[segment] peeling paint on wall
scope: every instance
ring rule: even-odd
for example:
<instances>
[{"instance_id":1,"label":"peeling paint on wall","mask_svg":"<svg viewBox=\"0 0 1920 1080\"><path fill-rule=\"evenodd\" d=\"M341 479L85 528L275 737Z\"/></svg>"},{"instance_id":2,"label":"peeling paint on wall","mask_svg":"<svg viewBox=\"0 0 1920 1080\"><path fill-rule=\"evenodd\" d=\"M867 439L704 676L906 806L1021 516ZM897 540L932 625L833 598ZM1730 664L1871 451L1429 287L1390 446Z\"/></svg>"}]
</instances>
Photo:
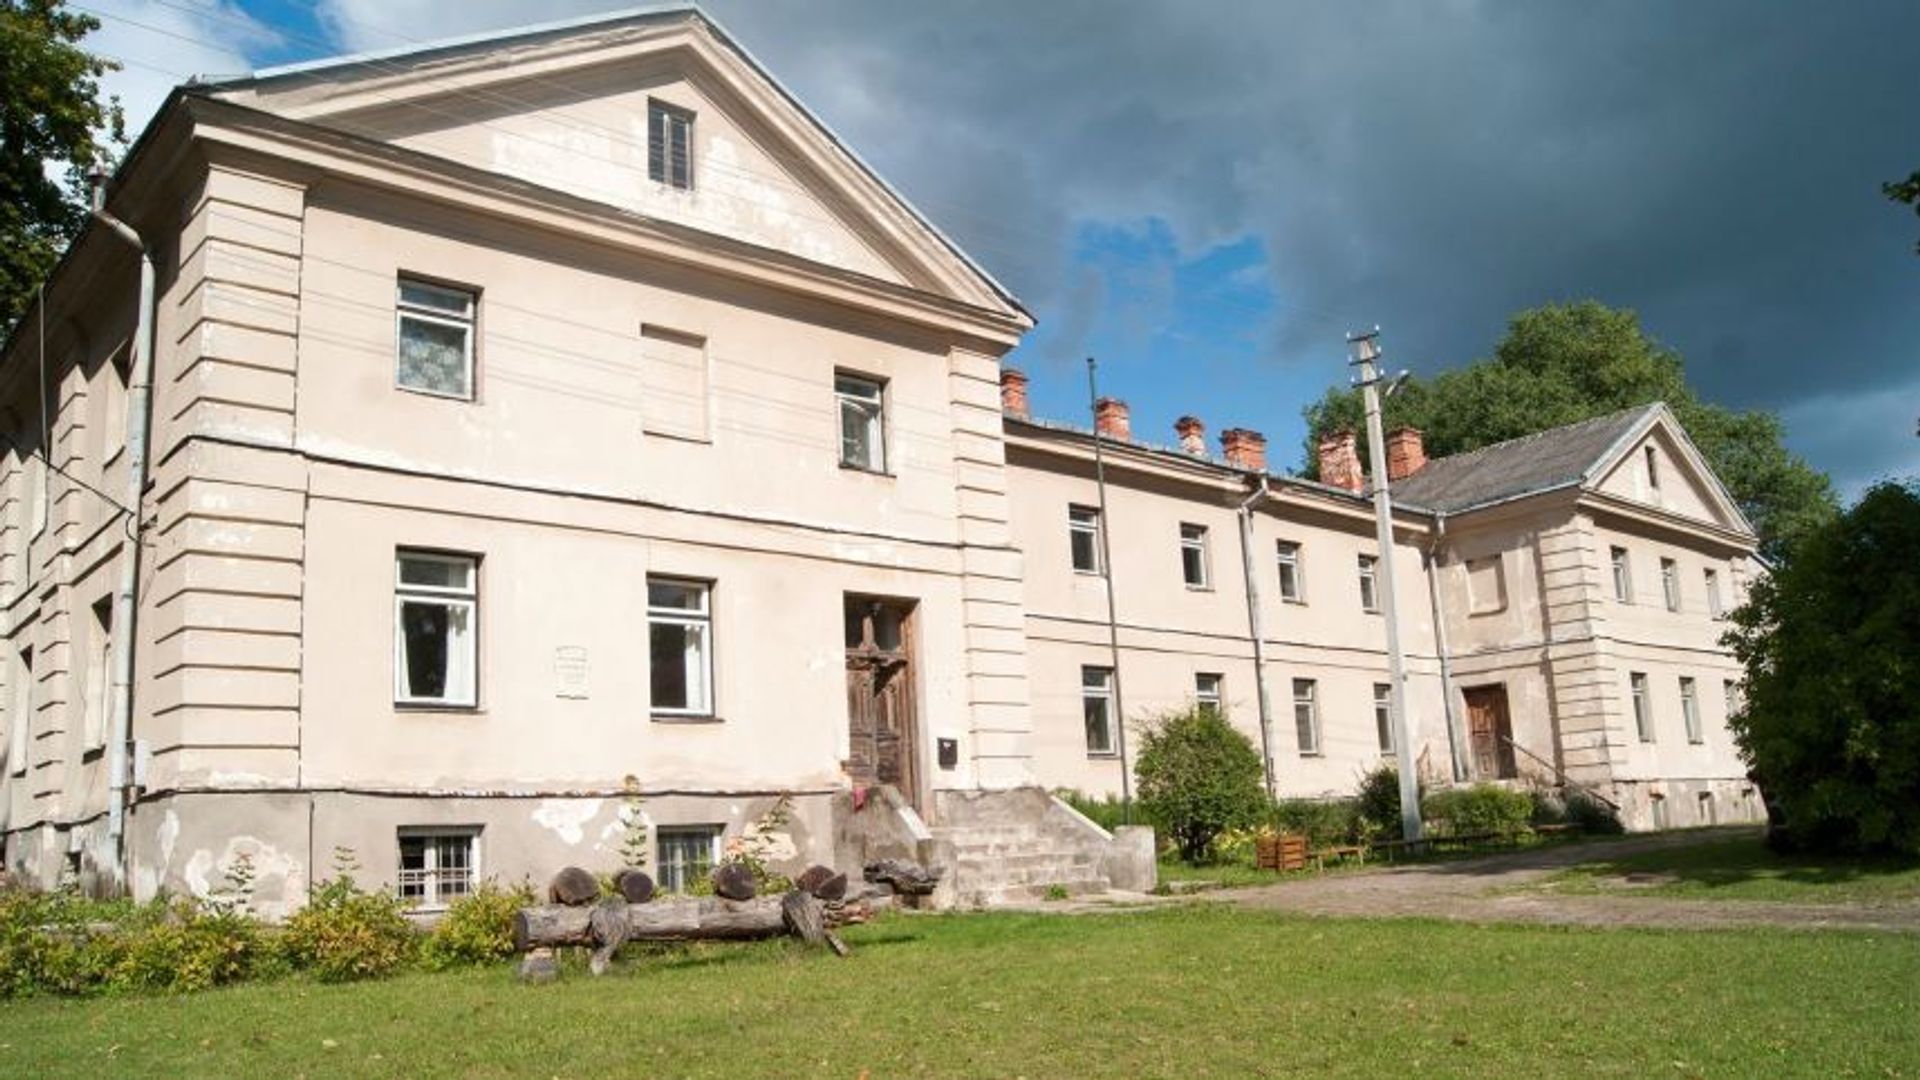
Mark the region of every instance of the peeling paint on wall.
<instances>
[{"instance_id":1,"label":"peeling paint on wall","mask_svg":"<svg viewBox=\"0 0 1920 1080\"><path fill-rule=\"evenodd\" d=\"M605 800L599 799L544 799L531 815L533 822L553 832L569 846L578 846L584 838L584 826L598 814Z\"/></svg>"}]
</instances>

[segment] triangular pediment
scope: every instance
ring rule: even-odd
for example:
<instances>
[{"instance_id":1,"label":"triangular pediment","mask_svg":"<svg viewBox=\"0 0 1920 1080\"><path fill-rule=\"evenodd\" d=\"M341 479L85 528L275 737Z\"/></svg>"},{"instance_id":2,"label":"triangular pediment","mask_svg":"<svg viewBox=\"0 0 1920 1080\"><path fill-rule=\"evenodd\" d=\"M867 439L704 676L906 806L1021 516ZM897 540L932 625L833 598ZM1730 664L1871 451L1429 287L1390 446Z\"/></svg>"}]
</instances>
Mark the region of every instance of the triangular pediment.
<instances>
[{"instance_id":1,"label":"triangular pediment","mask_svg":"<svg viewBox=\"0 0 1920 1080\"><path fill-rule=\"evenodd\" d=\"M1657 404L1591 468L1586 488L1734 531L1752 533L1752 527L1705 460L1669 410Z\"/></svg>"},{"instance_id":2,"label":"triangular pediment","mask_svg":"<svg viewBox=\"0 0 1920 1080\"><path fill-rule=\"evenodd\" d=\"M439 157L562 193L960 302L1025 317L1012 297L917 213L701 12L673 8L421 47L401 53L347 58L266 72L216 92L230 101ZM683 187L650 171L649 111L656 103L690 117L691 177Z\"/></svg>"}]
</instances>

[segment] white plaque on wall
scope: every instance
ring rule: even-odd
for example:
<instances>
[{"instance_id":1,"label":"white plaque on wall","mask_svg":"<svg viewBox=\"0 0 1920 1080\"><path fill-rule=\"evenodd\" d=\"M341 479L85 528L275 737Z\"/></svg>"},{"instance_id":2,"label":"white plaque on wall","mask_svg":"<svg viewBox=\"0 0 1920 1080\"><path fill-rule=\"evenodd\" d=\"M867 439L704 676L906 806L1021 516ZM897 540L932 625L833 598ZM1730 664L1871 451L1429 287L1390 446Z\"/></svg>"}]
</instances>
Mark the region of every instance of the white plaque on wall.
<instances>
[{"instance_id":1,"label":"white plaque on wall","mask_svg":"<svg viewBox=\"0 0 1920 1080\"><path fill-rule=\"evenodd\" d=\"M555 650L556 697L572 699L585 699L589 696L588 687L588 655L585 647L573 646L560 646Z\"/></svg>"}]
</instances>

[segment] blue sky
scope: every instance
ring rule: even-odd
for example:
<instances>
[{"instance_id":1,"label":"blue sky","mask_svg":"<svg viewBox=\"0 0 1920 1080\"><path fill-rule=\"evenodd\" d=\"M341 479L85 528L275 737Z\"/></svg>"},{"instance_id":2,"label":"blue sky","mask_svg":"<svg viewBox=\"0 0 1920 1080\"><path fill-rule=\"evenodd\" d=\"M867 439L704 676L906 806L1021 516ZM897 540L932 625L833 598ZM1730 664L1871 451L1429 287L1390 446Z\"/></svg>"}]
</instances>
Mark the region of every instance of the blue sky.
<instances>
[{"instance_id":1,"label":"blue sky","mask_svg":"<svg viewBox=\"0 0 1920 1080\"><path fill-rule=\"evenodd\" d=\"M1853 0L1843 5L1756 5L1740 0L1594 5L1573 0L1389 0L1367 5L1211 0L1069 0L902 4L876 0L712 0L708 9L800 96L1036 312L1042 325L1017 352L1038 412L1067 420L1086 416L1084 355L1100 357L1103 391L1130 401L1138 436L1168 441L1177 415L1265 431L1276 465L1298 462L1302 407L1345 378L1344 332L1380 323L1391 365L1429 373L1488 354L1512 313L1546 302L1590 298L1638 311L1648 331L1686 356L1690 381L1712 401L1781 413L1791 446L1853 494L1877 476L1920 474L1920 257L1920 219L1883 199L1878 186L1920 167L1911 73L1920 69L1920 5L1907 0ZM603 0L89 0L104 22L94 46L129 63L111 82L136 126L180 79L592 13Z\"/></svg>"}]
</instances>

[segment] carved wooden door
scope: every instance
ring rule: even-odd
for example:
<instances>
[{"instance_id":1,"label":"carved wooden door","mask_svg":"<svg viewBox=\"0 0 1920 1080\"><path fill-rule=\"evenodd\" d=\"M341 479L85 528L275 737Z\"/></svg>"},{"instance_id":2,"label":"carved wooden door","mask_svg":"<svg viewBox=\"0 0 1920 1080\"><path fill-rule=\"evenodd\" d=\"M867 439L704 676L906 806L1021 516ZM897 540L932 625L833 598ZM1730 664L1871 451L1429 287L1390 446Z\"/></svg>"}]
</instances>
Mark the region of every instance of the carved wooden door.
<instances>
[{"instance_id":1,"label":"carved wooden door","mask_svg":"<svg viewBox=\"0 0 1920 1080\"><path fill-rule=\"evenodd\" d=\"M847 676L849 739L848 774L856 786L893 785L911 804L918 805L914 693L911 660L910 609L898 603L851 597L847 601Z\"/></svg>"}]
</instances>

